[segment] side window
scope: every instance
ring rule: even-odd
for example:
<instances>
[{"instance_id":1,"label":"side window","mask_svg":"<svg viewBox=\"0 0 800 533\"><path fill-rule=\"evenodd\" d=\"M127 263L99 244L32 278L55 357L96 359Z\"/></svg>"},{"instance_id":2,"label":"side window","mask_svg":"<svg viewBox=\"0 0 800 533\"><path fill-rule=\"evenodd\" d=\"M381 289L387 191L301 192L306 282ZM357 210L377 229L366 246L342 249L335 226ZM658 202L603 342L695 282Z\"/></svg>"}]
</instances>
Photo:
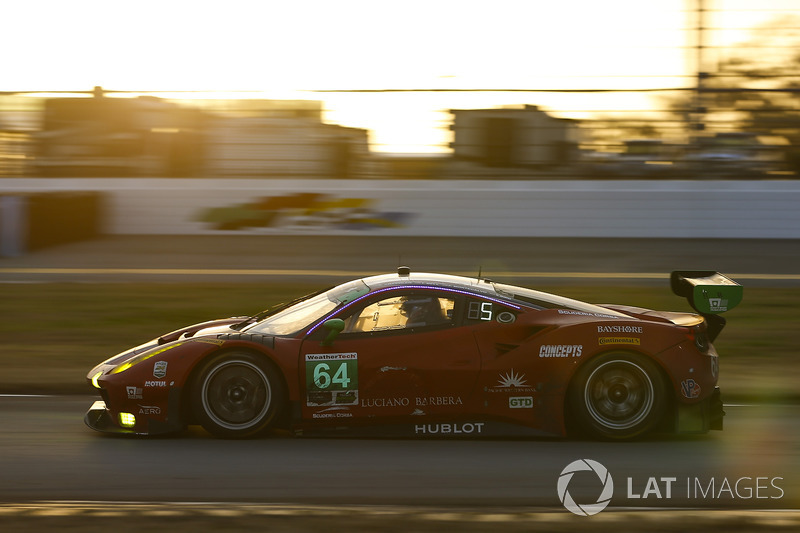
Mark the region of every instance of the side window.
<instances>
[{"instance_id":1,"label":"side window","mask_svg":"<svg viewBox=\"0 0 800 533\"><path fill-rule=\"evenodd\" d=\"M465 312L465 323L469 324L473 324L489 322L512 323L516 320L516 314L514 310L493 302L470 298L467 300Z\"/></svg>"},{"instance_id":2,"label":"side window","mask_svg":"<svg viewBox=\"0 0 800 533\"><path fill-rule=\"evenodd\" d=\"M352 315L345 319L345 332L357 333L362 332L374 332L392 330L400 330L420 327L445 325L453 321L453 310L455 303L453 299L430 294L406 294L392 296L370 304L358 310Z\"/></svg>"}]
</instances>

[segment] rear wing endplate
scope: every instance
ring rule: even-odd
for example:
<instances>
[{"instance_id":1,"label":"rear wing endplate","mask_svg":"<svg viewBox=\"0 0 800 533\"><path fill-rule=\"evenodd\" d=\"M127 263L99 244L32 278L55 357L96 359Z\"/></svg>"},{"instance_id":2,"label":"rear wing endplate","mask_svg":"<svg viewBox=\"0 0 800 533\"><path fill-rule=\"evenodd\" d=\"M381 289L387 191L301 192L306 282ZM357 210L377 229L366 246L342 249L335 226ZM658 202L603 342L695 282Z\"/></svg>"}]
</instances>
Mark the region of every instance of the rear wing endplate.
<instances>
[{"instance_id":1,"label":"rear wing endplate","mask_svg":"<svg viewBox=\"0 0 800 533\"><path fill-rule=\"evenodd\" d=\"M673 271L670 280L673 293L682 297L686 297L693 309L704 315L716 315L731 310L741 302L743 295L743 287L728 277L715 271Z\"/></svg>"}]
</instances>

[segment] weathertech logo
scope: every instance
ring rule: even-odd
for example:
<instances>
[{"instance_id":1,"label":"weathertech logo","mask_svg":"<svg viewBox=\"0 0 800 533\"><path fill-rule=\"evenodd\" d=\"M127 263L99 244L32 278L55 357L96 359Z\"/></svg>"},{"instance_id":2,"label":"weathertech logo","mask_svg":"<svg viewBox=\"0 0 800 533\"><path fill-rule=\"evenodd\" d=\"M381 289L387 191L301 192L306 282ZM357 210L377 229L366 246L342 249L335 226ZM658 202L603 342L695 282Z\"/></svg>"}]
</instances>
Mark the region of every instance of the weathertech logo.
<instances>
[{"instance_id":1,"label":"weathertech logo","mask_svg":"<svg viewBox=\"0 0 800 533\"><path fill-rule=\"evenodd\" d=\"M590 459L581 459L573 462L566 466L562 471L558 480L557 487L559 498L564 507L574 514L582 516L591 516L596 514L603 510L609 504L613 494L614 487L612 477L606 468L598 462ZM580 504L574 501L568 489L575 472L590 471L595 473L603 485L602 490L595 503L588 503Z\"/></svg>"}]
</instances>

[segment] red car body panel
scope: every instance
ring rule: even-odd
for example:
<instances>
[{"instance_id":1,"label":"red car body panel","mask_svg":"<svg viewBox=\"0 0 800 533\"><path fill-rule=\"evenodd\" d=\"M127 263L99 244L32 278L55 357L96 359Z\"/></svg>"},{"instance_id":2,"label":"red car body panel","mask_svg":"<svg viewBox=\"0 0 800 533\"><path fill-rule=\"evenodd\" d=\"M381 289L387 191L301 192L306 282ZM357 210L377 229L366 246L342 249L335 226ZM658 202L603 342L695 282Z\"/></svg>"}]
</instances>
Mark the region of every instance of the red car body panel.
<instances>
[{"instance_id":1,"label":"red car body panel","mask_svg":"<svg viewBox=\"0 0 800 533\"><path fill-rule=\"evenodd\" d=\"M104 401L88 413L86 423L94 429L120 433L151 434L174 432L193 422L192 392L199 366L212 355L233 351L253 352L275 367L285 383L288 426L298 434L344 429L386 429L386 435L429 436L476 436L524 433L564 436L568 428L568 393L580 368L595 358L610 352L632 354L654 361L669 386L670 417L702 404L702 424L689 427L687 431L703 431L714 427L722 409L708 407L717 395L718 357L712 345L699 343L707 325L702 316L685 313L659 313L637 308L554 305L550 309L491 289L489 283L452 277L366 278L371 291L345 302L291 335L269 335L230 327L243 321L242 317L209 322L184 328L98 365L86 376L100 391ZM376 324L386 316L379 306L411 297L442 304L442 323L418 327L374 326L372 330L344 331L328 344L322 322L341 318L352 328L365 321ZM135 426L123 427L118 419L121 412L135 415ZM682 430L675 419L670 429ZM380 310L370 316L371 305Z\"/></svg>"}]
</instances>

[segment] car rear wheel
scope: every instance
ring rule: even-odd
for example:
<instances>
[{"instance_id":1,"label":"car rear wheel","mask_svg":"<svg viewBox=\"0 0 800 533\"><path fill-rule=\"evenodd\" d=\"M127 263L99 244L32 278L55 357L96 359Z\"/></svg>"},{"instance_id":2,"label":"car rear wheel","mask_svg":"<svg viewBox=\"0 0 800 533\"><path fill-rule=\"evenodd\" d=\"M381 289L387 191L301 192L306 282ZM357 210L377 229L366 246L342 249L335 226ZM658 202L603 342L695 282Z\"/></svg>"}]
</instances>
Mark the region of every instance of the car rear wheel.
<instances>
[{"instance_id":1,"label":"car rear wheel","mask_svg":"<svg viewBox=\"0 0 800 533\"><path fill-rule=\"evenodd\" d=\"M253 436L268 429L276 419L284 403L283 386L277 371L254 354L245 352L232 352L218 355L206 362L200 370L193 391L193 404L196 418L206 430L218 437L231 438L244 438Z\"/></svg>"},{"instance_id":2,"label":"car rear wheel","mask_svg":"<svg viewBox=\"0 0 800 533\"><path fill-rule=\"evenodd\" d=\"M667 402L667 388L658 368L654 362L640 355L620 353L611 353L599 356L586 363L577 373L569 393L569 405L581 431L591 437L618 440L630 439L650 432L663 417Z\"/></svg>"}]
</instances>

